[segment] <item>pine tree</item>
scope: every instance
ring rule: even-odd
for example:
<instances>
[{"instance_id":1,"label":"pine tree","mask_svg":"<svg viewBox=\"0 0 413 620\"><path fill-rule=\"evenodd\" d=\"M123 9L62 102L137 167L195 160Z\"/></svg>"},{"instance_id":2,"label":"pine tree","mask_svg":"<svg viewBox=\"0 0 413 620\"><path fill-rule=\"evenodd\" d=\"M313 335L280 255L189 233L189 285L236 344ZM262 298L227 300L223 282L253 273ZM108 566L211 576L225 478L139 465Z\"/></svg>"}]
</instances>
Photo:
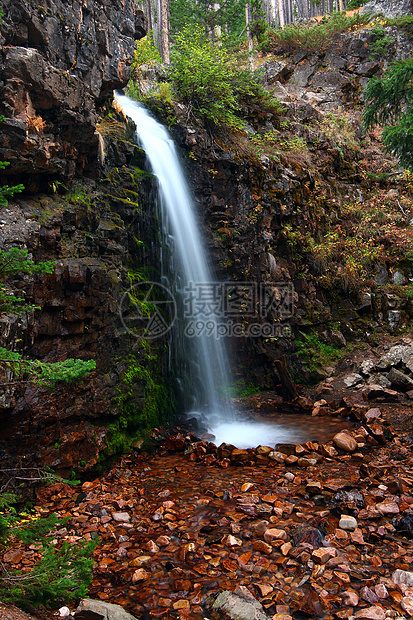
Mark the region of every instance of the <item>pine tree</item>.
<instances>
[{"instance_id":1,"label":"pine tree","mask_svg":"<svg viewBox=\"0 0 413 620\"><path fill-rule=\"evenodd\" d=\"M365 129L371 128L377 125L385 126L382 136L386 151L398 157L402 166L409 169L413 169L413 58L403 61L399 61L390 66L382 78L372 78L367 85L365 93L366 107L362 117Z\"/></svg>"}]
</instances>

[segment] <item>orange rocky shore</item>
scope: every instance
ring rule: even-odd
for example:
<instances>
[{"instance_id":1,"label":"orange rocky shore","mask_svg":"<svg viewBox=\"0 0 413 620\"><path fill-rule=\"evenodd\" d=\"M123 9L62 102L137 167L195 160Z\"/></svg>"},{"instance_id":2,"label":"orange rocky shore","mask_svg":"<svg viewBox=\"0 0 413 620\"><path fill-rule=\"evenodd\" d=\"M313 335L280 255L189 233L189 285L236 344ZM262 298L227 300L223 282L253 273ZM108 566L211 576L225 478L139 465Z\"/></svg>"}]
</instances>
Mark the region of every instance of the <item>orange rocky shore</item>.
<instances>
[{"instance_id":1,"label":"orange rocky shore","mask_svg":"<svg viewBox=\"0 0 413 620\"><path fill-rule=\"evenodd\" d=\"M195 620L244 617L232 607L247 606L253 618L284 620L307 618L378 620L413 617L413 514L411 437L398 422L411 413L410 405L382 405L378 407L357 403L346 411L359 420L352 429L341 430L328 443L309 442L299 445L260 446L254 450L239 450L226 443L219 447L181 432L161 442L154 455L133 453L104 476L74 489L60 483L39 491L37 511L43 515L54 512L70 521L54 534L58 542L99 537L90 598L120 605L137 618L190 618ZM2 558L6 567L29 571L38 554L36 548L17 547L17 543ZM328 412L328 404L317 403L318 414Z\"/></svg>"}]
</instances>

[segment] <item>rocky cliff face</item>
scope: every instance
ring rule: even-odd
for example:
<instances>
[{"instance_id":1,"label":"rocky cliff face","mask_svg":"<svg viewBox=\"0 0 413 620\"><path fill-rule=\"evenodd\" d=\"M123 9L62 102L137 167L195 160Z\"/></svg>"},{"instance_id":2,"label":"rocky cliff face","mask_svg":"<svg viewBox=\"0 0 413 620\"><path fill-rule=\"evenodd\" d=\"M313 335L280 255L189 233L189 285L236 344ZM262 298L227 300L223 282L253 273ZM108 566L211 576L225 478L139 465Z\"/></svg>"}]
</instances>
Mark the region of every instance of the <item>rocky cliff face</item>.
<instances>
[{"instance_id":1,"label":"rocky cliff face","mask_svg":"<svg viewBox=\"0 0 413 620\"><path fill-rule=\"evenodd\" d=\"M294 289L294 314L289 320L296 338L302 339L301 354L311 347L303 334L317 333L321 344L342 348L348 340L374 338L379 333L409 328L413 314L411 297L413 234L412 197L409 178L392 158L384 156L380 142L380 130L364 134L361 124L364 88L372 75L381 75L391 61L411 57L412 37L402 29L389 27L339 34L323 50L280 55L264 64L264 83L281 101L286 110L272 115L251 108L247 135L223 136L215 141L196 124L175 131L176 138L190 157L189 171L199 206L209 230L209 243L222 281L267 282L280 297L288 284ZM232 339L241 374L273 389L280 382L275 362L284 354L293 362L298 380L316 378L318 371L313 360L311 370L295 354L296 349L291 338L265 336ZM275 313L263 319L256 315L254 320L283 324Z\"/></svg>"},{"instance_id":2,"label":"rocky cliff face","mask_svg":"<svg viewBox=\"0 0 413 620\"><path fill-rule=\"evenodd\" d=\"M72 3L58 2L25 2L6 0L2 4L3 22L0 26L0 69L2 77L0 87L0 112L7 118L2 125L0 144L0 158L11 163L6 173L15 179L23 181L28 191L35 191L52 180L67 180L82 173L95 175L98 147L98 136L96 132L96 109L110 97L113 89L125 86L129 78L129 66L133 57L134 41L145 34L144 14L138 10L134 0L105 0L99 3L92 0Z\"/></svg>"}]
</instances>

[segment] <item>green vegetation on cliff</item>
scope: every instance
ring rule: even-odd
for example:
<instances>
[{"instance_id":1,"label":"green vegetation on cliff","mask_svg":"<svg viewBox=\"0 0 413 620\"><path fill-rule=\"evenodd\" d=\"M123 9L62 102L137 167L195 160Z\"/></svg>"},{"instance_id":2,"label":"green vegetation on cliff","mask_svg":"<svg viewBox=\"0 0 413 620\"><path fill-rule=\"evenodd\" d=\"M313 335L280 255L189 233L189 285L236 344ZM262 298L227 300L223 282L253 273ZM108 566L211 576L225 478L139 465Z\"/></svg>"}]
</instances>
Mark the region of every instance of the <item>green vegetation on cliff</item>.
<instances>
[{"instance_id":1,"label":"green vegetation on cliff","mask_svg":"<svg viewBox=\"0 0 413 620\"><path fill-rule=\"evenodd\" d=\"M398 61L391 66L382 78L372 78L367 85L365 94L366 98L366 106L363 116L365 128L369 129L378 124L385 127L382 136L382 140L388 153L398 156L401 164L406 168L413 169L413 59L409 58L404 61Z\"/></svg>"}]
</instances>

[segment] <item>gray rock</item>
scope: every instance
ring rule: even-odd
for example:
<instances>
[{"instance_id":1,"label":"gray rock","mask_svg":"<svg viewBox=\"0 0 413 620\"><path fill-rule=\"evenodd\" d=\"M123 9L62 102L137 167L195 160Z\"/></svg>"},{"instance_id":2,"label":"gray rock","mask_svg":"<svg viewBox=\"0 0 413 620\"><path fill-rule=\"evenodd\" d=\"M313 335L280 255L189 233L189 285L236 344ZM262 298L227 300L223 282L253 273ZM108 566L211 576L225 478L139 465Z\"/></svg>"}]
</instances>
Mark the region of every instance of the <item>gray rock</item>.
<instances>
[{"instance_id":1,"label":"gray rock","mask_svg":"<svg viewBox=\"0 0 413 620\"><path fill-rule=\"evenodd\" d=\"M398 285L403 285L406 283L406 279L404 275L401 271L397 270L396 270L393 275L392 280L393 280L393 284Z\"/></svg>"},{"instance_id":2,"label":"gray rock","mask_svg":"<svg viewBox=\"0 0 413 620\"><path fill-rule=\"evenodd\" d=\"M364 375L369 375L373 369L375 365L375 364L374 360L370 359L368 359L363 361L360 365L360 372Z\"/></svg>"},{"instance_id":3,"label":"gray rock","mask_svg":"<svg viewBox=\"0 0 413 620\"><path fill-rule=\"evenodd\" d=\"M410 0L372 0L363 6L360 12L363 14L368 13L375 14L380 14L387 18L391 19L405 15L408 15L412 13Z\"/></svg>"},{"instance_id":4,"label":"gray rock","mask_svg":"<svg viewBox=\"0 0 413 620\"><path fill-rule=\"evenodd\" d=\"M343 380L344 383L346 387L352 387L362 382L363 378L360 374L356 373L351 373L350 375L346 376Z\"/></svg>"},{"instance_id":5,"label":"gray rock","mask_svg":"<svg viewBox=\"0 0 413 620\"><path fill-rule=\"evenodd\" d=\"M390 382L394 385L400 388L404 389L409 390L413 389L413 380L409 377L395 368L391 368L391 369L387 376Z\"/></svg>"},{"instance_id":6,"label":"gray rock","mask_svg":"<svg viewBox=\"0 0 413 620\"><path fill-rule=\"evenodd\" d=\"M388 312L388 316L389 326L391 330L393 330L397 327L400 322L401 316L401 312L397 310L391 310Z\"/></svg>"},{"instance_id":7,"label":"gray rock","mask_svg":"<svg viewBox=\"0 0 413 620\"><path fill-rule=\"evenodd\" d=\"M226 620L268 620L269 617L265 614L261 603L252 597L252 594L250 597L246 594L236 594L235 592L225 591L219 594L212 606L213 610L218 610Z\"/></svg>"},{"instance_id":8,"label":"gray rock","mask_svg":"<svg viewBox=\"0 0 413 620\"><path fill-rule=\"evenodd\" d=\"M413 347L408 345L396 345L391 347L389 351L380 358L376 365L376 369L381 370L386 370L401 363L407 365L413 361Z\"/></svg>"},{"instance_id":9,"label":"gray rock","mask_svg":"<svg viewBox=\"0 0 413 620\"><path fill-rule=\"evenodd\" d=\"M378 373L373 375L369 378L368 383L370 385L375 385L380 386L383 388L388 388L391 386L391 382L387 377L387 376L381 373Z\"/></svg>"},{"instance_id":10,"label":"gray rock","mask_svg":"<svg viewBox=\"0 0 413 620\"><path fill-rule=\"evenodd\" d=\"M99 600L89 599L81 599L79 605L75 611L74 616L76 620L136 620L136 618L124 610L121 606L104 602Z\"/></svg>"}]
</instances>

